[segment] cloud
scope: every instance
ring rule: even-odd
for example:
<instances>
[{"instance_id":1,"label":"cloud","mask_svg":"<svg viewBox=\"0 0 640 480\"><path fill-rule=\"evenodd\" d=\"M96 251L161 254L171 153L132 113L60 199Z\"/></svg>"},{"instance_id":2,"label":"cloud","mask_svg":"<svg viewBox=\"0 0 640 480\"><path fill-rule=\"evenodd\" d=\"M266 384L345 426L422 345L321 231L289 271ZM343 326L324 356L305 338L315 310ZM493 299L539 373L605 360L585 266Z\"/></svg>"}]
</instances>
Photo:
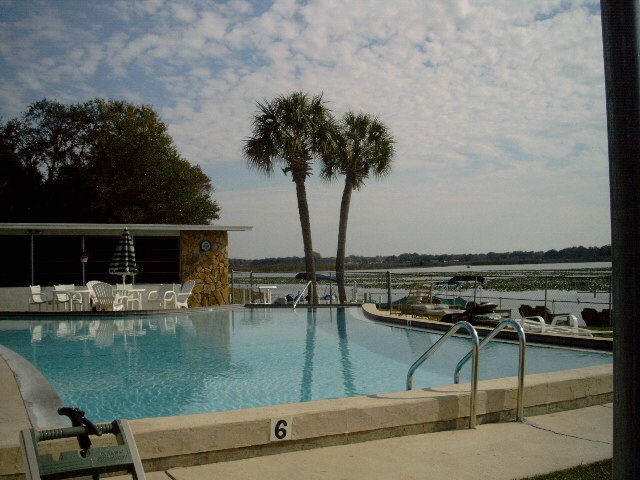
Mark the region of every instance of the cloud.
<instances>
[{"instance_id":1,"label":"cloud","mask_svg":"<svg viewBox=\"0 0 640 480\"><path fill-rule=\"evenodd\" d=\"M257 224L253 236L279 222L292 243L259 238L274 251L301 249L295 200L268 190L294 186L274 180L265 181L246 169L240 152L258 101L300 89L312 94L323 93L338 116L349 109L379 115L397 139L393 176L355 194L349 244L355 251L378 248L394 254L400 249L485 250L501 242L522 250L549 243L547 221L554 225L554 241L566 240L555 249L574 244L609 242L606 125L599 2L593 1L456 0L355 2L346 0L249 2L155 1L83 5L71 1L0 4L0 63L2 86L0 109L5 119L15 115L43 96L73 103L101 95L151 104L160 112L180 152L212 177L227 222ZM340 188L316 182L309 195L316 203L313 220L318 224L318 244L325 255L332 254ZM257 215L247 202L256 191L267 206ZM396 235L376 225L396 224L415 235ZM239 190L229 191L224 185L237 185L235 177L246 178ZM433 232L429 225L439 214L442 231ZM513 224L523 235L511 233Z\"/></svg>"}]
</instances>

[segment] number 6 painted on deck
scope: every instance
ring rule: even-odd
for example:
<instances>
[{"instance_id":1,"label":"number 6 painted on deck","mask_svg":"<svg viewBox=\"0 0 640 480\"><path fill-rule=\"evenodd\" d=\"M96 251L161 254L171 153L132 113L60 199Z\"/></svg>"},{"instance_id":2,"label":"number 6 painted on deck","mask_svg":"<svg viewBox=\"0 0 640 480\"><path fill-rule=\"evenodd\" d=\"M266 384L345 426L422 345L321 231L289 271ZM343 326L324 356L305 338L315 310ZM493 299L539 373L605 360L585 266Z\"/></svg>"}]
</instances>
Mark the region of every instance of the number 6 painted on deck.
<instances>
[{"instance_id":1,"label":"number 6 painted on deck","mask_svg":"<svg viewBox=\"0 0 640 480\"><path fill-rule=\"evenodd\" d=\"M271 433L270 437L271 441L278 441L287 440L291 439L291 431L292 423L290 418L283 418L279 419L271 419Z\"/></svg>"}]
</instances>

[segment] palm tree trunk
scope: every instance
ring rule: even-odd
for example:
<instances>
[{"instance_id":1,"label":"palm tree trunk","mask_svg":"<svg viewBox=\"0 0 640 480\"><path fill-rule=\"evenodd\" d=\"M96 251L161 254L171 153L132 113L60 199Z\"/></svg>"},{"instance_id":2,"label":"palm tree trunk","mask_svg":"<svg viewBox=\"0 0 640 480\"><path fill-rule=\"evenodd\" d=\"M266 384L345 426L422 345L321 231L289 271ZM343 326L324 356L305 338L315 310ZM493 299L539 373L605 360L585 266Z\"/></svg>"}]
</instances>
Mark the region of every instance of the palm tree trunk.
<instances>
[{"instance_id":1,"label":"palm tree trunk","mask_svg":"<svg viewBox=\"0 0 640 480\"><path fill-rule=\"evenodd\" d=\"M316 282L315 261L313 253L310 218L305 186L304 179L300 180L295 180L297 200L303 240L305 259L305 267L310 280L312 281L311 290L311 300L309 303L318 304L318 296Z\"/></svg>"},{"instance_id":2,"label":"palm tree trunk","mask_svg":"<svg viewBox=\"0 0 640 480\"><path fill-rule=\"evenodd\" d=\"M341 202L339 223L338 242L336 258L336 276L338 287L339 303L345 303L347 299L345 285L345 278L344 274L345 268L345 258L346 246L347 228L351 196L353 187L348 178L346 178Z\"/></svg>"}]
</instances>

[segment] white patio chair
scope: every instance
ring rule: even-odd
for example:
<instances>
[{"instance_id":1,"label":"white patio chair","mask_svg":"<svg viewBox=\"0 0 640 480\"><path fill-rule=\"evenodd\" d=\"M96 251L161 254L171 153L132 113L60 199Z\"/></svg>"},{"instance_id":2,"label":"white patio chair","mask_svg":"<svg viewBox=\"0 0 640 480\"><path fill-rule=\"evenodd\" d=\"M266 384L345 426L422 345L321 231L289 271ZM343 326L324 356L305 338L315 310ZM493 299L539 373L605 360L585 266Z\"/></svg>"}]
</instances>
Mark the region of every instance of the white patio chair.
<instances>
[{"instance_id":1,"label":"white patio chair","mask_svg":"<svg viewBox=\"0 0 640 480\"><path fill-rule=\"evenodd\" d=\"M96 282L91 286L95 296L95 302L94 306L98 311L107 310L120 311L124 309L124 301L127 298L118 294L114 295L112 285L102 282Z\"/></svg>"},{"instance_id":2,"label":"white patio chair","mask_svg":"<svg viewBox=\"0 0 640 480\"><path fill-rule=\"evenodd\" d=\"M53 298L53 304L58 311L59 305L63 305L66 312L68 304L69 310L73 310L73 306L74 302L78 303L78 297L71 292L75 289L75 285L54 285ZM80 296L79 302L82 304L82 300Z\"/></svg>"},{"instance_id":3,"label":"white patio chair","mask_svg":"<svg viewBox=\"0 0 640 480\"><path fill-rule=\"evenodd\" d=\"M136 308L141 311L142 307L142 296L140 291L134 291L133 292L134 288L132 284L123 284L123 288L121 290L119 286L120 285L116 285L116 290L120 290L125 298L126 296L126 310L132 310L135 303L137 304Z\"/></svg>"},{"instance_id":4,"label":"white patio chair","mask_svg":"<svg viewBox=\"0 0 640 480\"><path fill-rule=\"evenodd\" d=\"M98 281L88 281L86 285L88 290L89 290L89 306L90 310L93 306L95 306L97 302L94 290L93 291L93 286L98 283L102 283Z\"/></svg>"},{"instance_id":5,"label":"white patio chair","mask_svg":"<svg viewBox=\"0 0 640 480\"><path fill-rule=\"evenodd\" d=\"M527 332L550 334L573 335L593 336L593 331L578 326L578 319L573 315L567 314L558 315L552 320L551 324L547 324L541 316L534 316L524 317L516 320L523 328ZM560 318L565 318L565 322L561 322Z\"/></svg>"},{"instance_id":6,"label":"white patio chair","mask_svg":"<svg viewBox=\"0 0 640 480\"><path fill-rule=\"evenodd\" d=\"M165 297L167 304L172 303L174 308L188 308L188 300L191 294L196 282L193 280L189 280L183 284L178 294L172 291Z\"/></svg>"},{"instance_id":7,"label":"white patio chair","mask_svg":"<svg viewBox=\"0 0 640 480\"><path fill-rule=\"evenodd\" d=\"M148 295L148 302L158 302L158 307L162 306L163 310L167 308L167 302L170 301L171 294L174 293L174 284L160 284L157 290L150 291Z\"/></svg>"},{"instance_id":8,"label":"white patio chair","mask_svg":"<svg viewBox=\"0 0 640 480\"><path fill-rule=\"evenodd\" d=\"M80 311L82 311L84 307L83 297L81 293L76 293L75 291L76 287L75 284L63 284L65 285L60 285L61 289L69 293L70 297L70 303L71 311L75 310L74 306L78 306Z\"/></svg>"},{"instance_id":9,"label":"white patio chair","mask_svg":"<svg viewBox=\"0 0 640 480\"><path fill-rule=\"evenodd\" d=\"M29 287L30 289L30 296L28 302L28 310L31 310L31 305L38 305L40 312L42 309L42 305L46 306L51 303L46 294L41 291L41 285L33 285Z\"/></svg>"}]
</instances>

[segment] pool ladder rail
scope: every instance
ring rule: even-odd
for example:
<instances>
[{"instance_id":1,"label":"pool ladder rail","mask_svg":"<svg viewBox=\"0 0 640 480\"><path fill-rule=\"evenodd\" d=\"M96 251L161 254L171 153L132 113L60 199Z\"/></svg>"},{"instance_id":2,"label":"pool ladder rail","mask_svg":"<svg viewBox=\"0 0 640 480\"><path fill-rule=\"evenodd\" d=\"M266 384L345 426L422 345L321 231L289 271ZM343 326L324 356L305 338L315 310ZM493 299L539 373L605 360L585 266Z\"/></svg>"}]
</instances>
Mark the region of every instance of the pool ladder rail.
<instances>
[{"instance_id":1,"label":"pool ladder rail","mask_svg":"<svg viewBox=\"0 0 640 480\"><path fill-rule=\"evenodd\" d=\"M312 283L312 281L309 281L306 285L302 291L295 300L293 304L294 311L299 301L303 298L304 298L305 293L309 288Z\"/></svg>"},{"instance_id":2,"label":"pool ladder rail","mask_svg":"<svg viewBox=\"0 0 640 480\"><path fill-rule=\"evenodd\" d=\"M410 366L407 376L406 389L411 390L413 386L413 375L417 368L436 352L443 344L461 328L467 330L472 340L472 348L457 364L454 375L454 383L459 384L460 369L471 359L472 363L470 409L469 428L476 428L476 406L478 371L479 351L487 344L503 329L507 327L512 327L516 330L519 340L518 392L517 398L516 421L524 421L523 408L524 380L526 349L526 337L522 326L514 320L508 319L501 322L480 342L475 328L468 322L462 321L455 324L434 344Z\"/></svg>"}]
</instances>

